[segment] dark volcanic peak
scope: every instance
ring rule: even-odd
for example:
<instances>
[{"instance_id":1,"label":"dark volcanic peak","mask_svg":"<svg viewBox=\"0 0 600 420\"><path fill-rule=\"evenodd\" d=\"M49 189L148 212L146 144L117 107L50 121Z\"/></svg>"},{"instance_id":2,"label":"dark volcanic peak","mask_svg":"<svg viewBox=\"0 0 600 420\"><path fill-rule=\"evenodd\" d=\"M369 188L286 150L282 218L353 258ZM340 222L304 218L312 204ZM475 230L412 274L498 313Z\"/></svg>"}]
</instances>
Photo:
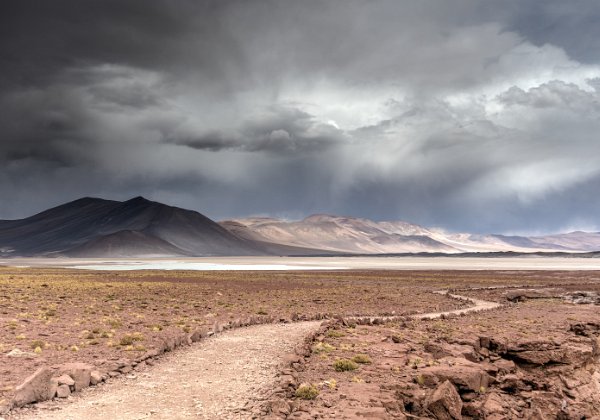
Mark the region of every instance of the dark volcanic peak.
<instances>
[{"instance_id":1,"label":"dark volcanic peak","mask_svg":"<svg viewBox=\"0 0 600 420\"><path fill-rule=\"evenodd\" d=\"M208 218L197 212L169 206L138 197L122 202L87 197L64 204L28 218L0 224L0 249L4 250L3 255L19 256L64 255L72 253L109 256L134 255L136 249L143 249L143 254L220 255L259 255L264 253L261 247L250 241L238 237ZM119 243L116 248L110 244Z\"/></svg>"}]
</instances>

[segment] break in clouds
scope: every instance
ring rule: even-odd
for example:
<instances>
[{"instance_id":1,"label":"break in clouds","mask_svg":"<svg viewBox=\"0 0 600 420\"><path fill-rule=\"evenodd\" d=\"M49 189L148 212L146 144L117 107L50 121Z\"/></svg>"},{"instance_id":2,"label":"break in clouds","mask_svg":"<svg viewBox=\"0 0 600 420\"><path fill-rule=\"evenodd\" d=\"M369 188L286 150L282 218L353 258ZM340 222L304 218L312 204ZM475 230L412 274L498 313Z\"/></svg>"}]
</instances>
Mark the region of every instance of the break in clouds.
<instances>
[{"instance_id":1,"label":"break in clouds","mask_svg":"<svg viewBox=\"0 0 600 420\"><path fill-rule=\"evenodd\" d=\"M52 1L13 0L0 5L0 218L18 218L84 195L123 199L138 195L197 210L216 219L260 213L293 218L319 212L398 220L478 232L549 232L573 229L600 229L600 7L595 0L566 2L559 0L484 2L475 0L441 1Z\"/></svg>"}]
</instances>

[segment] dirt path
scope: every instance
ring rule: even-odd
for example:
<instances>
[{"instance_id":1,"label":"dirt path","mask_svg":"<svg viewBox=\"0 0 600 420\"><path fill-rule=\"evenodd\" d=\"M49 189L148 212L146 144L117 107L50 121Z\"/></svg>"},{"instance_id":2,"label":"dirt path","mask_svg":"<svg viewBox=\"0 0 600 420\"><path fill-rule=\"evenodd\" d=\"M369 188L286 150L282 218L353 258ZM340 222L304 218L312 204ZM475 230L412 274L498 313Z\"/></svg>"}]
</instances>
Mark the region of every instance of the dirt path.
<instances>
[{"instance_id":1,"label":"dirt path","mask_svg":"<svg viewBox=\"0 0 600 420\"><path fill-rule=\"evenodd\" d=\"M460 295L452 294L443 291L435 291L431 293L446 295L451 298L466 301L472 304L471 306L464 308L452 310L410 315L409 318L420 319L435 319L450 315L458 315L493 309L503 306L500 303L482 300ZM388 316L370 317L353 316L345 318L347 319L374 318L385 321L392 321L403 318L403 316Z\"/></svg>"},{"instance_id":2,"label":"dirt path","mask_svg":"<svg viewBox=\"0 0 600 420\"><path fill-rule=\"evenodd\" d=\"M101 418L114 419L247 419L251 414L243 409L246 404L259 398L271 387L283 357L319 326L321 322L302 322L298 323L254 326L229 331L196 344L185 350L176 351L164 357L160 362L144 371L121 377L102 387L88 389L73 398L73 402L46 403L47 408L30 412L26 415L16 415L15 419L72 420Z\"/></svg>"},{"instance_id":3,"label":"dirt path","mask_svg":"<svg viewBox=\"0 0 600 420\"><path fill-rule=\"evenodd\" d=\"M466 308L446 311L436 312L415 315L411 316L416 319L434 319L449 315L458 315L485 310L495 309L502 305L496 302L482 300L460 295L450 294L445 291L436 291L437 294L443 294L455 299L465 300L472 303L473 305Z\"/></svg>"},{"instance_id":4,"label":"dirt path","mask_svg":"<svg viewBox=\"0 0 600 420\"><path fill-rule=\"evenodd\" d=\"M183 351L176 351L164 357L160 362L144 371L118 378L101 387L87 389L73 397L73 401L48 402L42 409L33 409L26 413L15 413L10 419L74 420L91 418L134 419L246 419L252 416L245 408L248 403L258 400L272 388L283 355L292 351L294 347L319 326L321 322L300 322L288 324L270 324L232 330L198 343ZM497 308L501 304L448 293L451 298L469 301L473 306L455 310L413 315L415 319L434 319L445 315L466 313ZM445 290L433 293L446 294Z\"/></svg>"}]
</instances>

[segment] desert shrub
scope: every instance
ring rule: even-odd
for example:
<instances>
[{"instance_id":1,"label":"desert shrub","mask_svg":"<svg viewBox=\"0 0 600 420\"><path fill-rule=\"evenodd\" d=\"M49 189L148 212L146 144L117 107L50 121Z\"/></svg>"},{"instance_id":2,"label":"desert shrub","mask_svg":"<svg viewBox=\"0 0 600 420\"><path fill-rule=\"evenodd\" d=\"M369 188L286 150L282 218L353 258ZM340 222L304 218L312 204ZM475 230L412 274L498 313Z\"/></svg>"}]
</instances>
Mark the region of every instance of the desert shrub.
<instances>
[{"instance_id":1,"label":"desert shrub","mask_svg":"<svg viewBox=\"0 0 600 420\"><path fill-rule=\"evenodd\" d=\"M328 388L333 390L337 388L337 381L333 378L330 379L324 382L324 383Z\"/></svg>"},{"instance_id":2,"label":"desert shrub","mask_svg":"<svg viewBox=\"0 0 600 420\"><path fill-rule=\"evenodd\" d=\"M295 396L302 399L306 400L310 400L314 399L318 396L319 392L315 385L309 384L301 384L297 389L295 393Z\"/></svg>"},{"instance_id":3,"label":"desert shrub","mask_svg":"<svg viewBox=\"0 0 600 420\"><path fill-rule=\"evenodd\" d=\"M365 354L357 354L352 358L352 362L353 361L360 364L370 364L371 362L371 360L369 356Z\"/></svg>"},{"instance_id":4,"label":"desert shrub","mask_svg":"<svg viewBox=\"0 0 600 420\"><path fill-rule=\"evenodd\" d=\"M137 332L136 333L124 335L120 340L119 343L122 346L128 346L132 345L135 341L143 341L144 337L141 333Z\"/></svg>"},{"instance_id":5,"label":"desert shrub","mask_svg":"<svg viewBox=\"0 0 600 420\"><path fill-rule=\"evenodd\" d=\"M358 364L355 362L351 360L345 359L337 359L333 364L334 369L338 372L351 371L358 369Z\"/></svg>"},{"instance_id":6,"label":"desert shrub","mask_svg":"<svg viewBox=\"0 0 600 420\"><path fill-rule=\"evenodd\" d=\"M122 322L118 319L114 318L108 318L106 321L106 322L110 327L115 329L120 327L122 326Z\"/></svg>"},{"instance_id":7,"label":"desert shrub","mask_svg":"<svg viewBox=\"0 0 600 420\"><path fill-rule=\"evenodd\" d=\"M35 340L31 342L31 347L32 349L36 349L37 347L42 348L44 348L45 344L45 342L41 340Z\"/></svg>"},{"instance_id":8,"label":"desert shrub","mask_svg":"<svg viewBox=\"0 0 600 420\"><path fill-rule=\"evenodd\" d=\"M315 345L314 345L312 349L313 353L319 354L320 353L328 353L336 349L335 348L335 347L327 343L320 342Z\"/></svg>"},{"instance_id":9,"label":"desert shrub","mask_svg":"<svg viewBox=\"0 0 600 420\"><path fill-rule=\"evenodd\" d=\"M345 336L345 333L339 330L329 330L326 335L331 338L339 338Z\"/></svg>"}]
</instances>

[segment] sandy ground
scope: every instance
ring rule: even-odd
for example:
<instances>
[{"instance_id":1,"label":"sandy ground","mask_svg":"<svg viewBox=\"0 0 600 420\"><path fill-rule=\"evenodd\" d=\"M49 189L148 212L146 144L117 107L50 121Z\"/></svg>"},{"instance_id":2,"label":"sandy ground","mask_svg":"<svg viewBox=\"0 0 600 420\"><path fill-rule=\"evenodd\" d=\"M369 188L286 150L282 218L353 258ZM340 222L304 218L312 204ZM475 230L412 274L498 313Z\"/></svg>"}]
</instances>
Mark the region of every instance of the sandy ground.
<instances>
[{"instance_id":1,"label":"sandy ground","mask_svg":"<svg viewBox=\"0 0 600 420\"><path fill-rule=\"evenodd\" d=\"M257 326L233 330L196 344L188 349L171 353L154 366L119 379L98 388L88 388L70 401L49 403L46 409L32 411L10 417L17 419L70 420L99 418L122 419L243 419L250 418L251 414L243 409L247 402L255 401L266 394L274 381L283 357L319 326L321 322L304 322L300 323Z\"/></svg>"},{"instance_id":2,"label":"sandy ground","mask_svg":"<svg viewBox=\"0 0 600 420\"><path fill-rule=\"evenodd\" d=\"M361 257L208 257L190 258L112 259L21 258L0 260L0 265L27 267L74 267L98 270L132 270L153 269L176 270L263 270L268 271L311 270L359 269L420 270L600 270L600 258L556 257L524 256L520 257Z\"/></svg>"}]
</instances>

